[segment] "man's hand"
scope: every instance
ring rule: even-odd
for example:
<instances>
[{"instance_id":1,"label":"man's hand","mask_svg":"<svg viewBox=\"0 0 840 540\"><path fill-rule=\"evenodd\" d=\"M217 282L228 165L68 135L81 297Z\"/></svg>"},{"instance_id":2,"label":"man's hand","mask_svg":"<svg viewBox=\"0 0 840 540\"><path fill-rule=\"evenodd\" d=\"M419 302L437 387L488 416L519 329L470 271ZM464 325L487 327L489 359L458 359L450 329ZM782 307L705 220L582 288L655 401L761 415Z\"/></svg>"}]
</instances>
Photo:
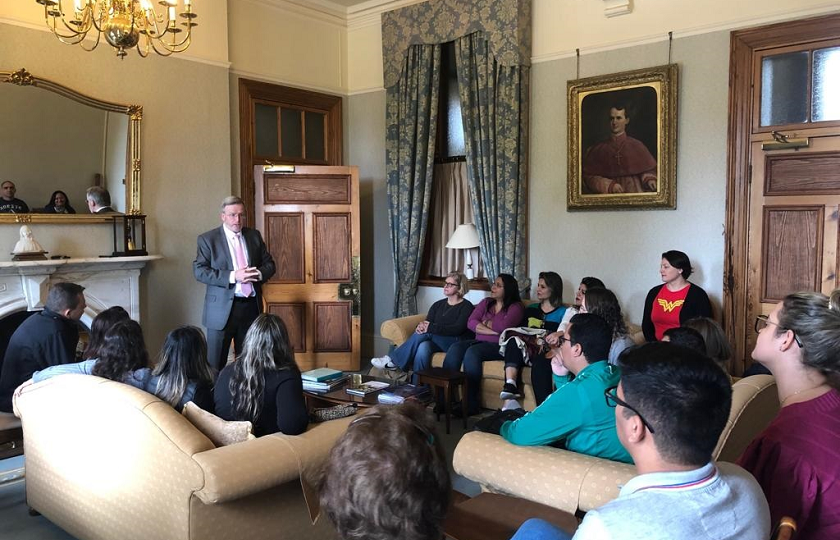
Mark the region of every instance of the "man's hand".
<instances>
[{"instance_id":1,"label":"man's hand","mask_svg":"<svg viewBox=\"0 0 840 540\"><path fill-rule=\"evenodd\" d=\"M649 191L654 192L657 190L657 181L656 177L648 177L643 180L645 189Z\"/></svg>"},{"instance_id":2,"label":"man's hand","mask_svg":"<svg viewBox=\"0 0 840 540\"><path fill-rule=\"evenodd\" d=\"M429 321L421 321L417 326L415 332L418 334L423 334L427 333L429 324Z\"/></svg>"},{"instance_id":3,"label":"man's hand","mask_svg":"<svg viewBox=\"0 0 840 540\"><path fill-rule=\"evenodd\" d=\"M624 193L624 189L623 189L622 185L615 181L612 181L611 185L610 183L609 193L614 194L619 194Z\"/></svg>"},{"instance_id":4,"label":"man's hand","mask_svg":"<svg viewBox=\"0 0 840 540\"><path fill-rule=\"evenodd\" d=\"M558 349L556 353L551 360L551 368L553 373L559 376L563 376L568 375L569 371L563 364L560 354Z\"/></svg>"},{"instance_id":5,"label":"man's hand","mask_svg":"<svg viewBox=\"0 0 840 540\"><path fill-rule=\"evenodd\" d=\"M235 278L236 282L242 283L249 282L258 282L260 274L256 267L246 267L235 271Z\"/></svg>"}]
</instances>

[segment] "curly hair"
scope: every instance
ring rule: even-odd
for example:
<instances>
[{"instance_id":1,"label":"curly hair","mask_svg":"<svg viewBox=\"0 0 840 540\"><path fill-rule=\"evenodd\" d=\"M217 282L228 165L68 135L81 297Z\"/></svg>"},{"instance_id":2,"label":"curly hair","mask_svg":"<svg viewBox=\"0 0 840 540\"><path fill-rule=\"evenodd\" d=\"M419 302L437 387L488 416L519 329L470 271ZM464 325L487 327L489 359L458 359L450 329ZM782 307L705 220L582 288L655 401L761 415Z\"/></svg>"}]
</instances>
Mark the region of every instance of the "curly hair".
<instances>
[{"instance_id":1,"label":"curly hair","mask_svg":"<svg viewBox=\"0 0 840 540\"><path fill-rule=\"evenodd\" d=\"M155 394L163 400L177 408L191 381L202 383L208 387L212 387L214 380L214 376L208 364L207 357L207 345L202 331L195 326L181 326L168 334L160 354L160 360L152 374L159 377Z\"/></svg>"},{"instance_id":2,"label":"curly hair","mask_svg":"<svg viewBox=\"0 0 840 540\"><path fill-rule=\"evenodd\" d=\"M149 359L140 325L136 321L128 320L117 323L106 332L99 357L92 370L92 374L101 377L116 381L123 382L131 372L148 366Z\"/></svg>"},{"instance_id":3,"label":"curly hair","mask_svg":"<svg viewBox=\"0 0 840 540\"><path fill-rule=\"evenodd\" d=\"M608 324L612 331L613 338L622 336L628 333L619 302L615 294L608 288L588 288L584 300L587 312L597 315L604 319Z\"/></svg>"},{"instance_id":4,"label":"curly hair","mask_svg":"<svg viewBox=\"0 0 840 540\"><path fill-rule=\"evenodd\" d=\"M86 360L99 358L104 341L105 333L116 324L130 319L129 315L123 307L119 306L114 306L101 312L96 316L91 325L88 344L82 358Z\"/></svg>"},{"instance_id":5,"label":"curly hair","mask_svg":"<svg viewBox=\"0 0 840 540\"><path fill-rule=\"evenodd\" d=\"M259 315L246 333L241 357L235 362L229 384L232 402L232 409L235 420L246 420L256 423L262 409L265 384L265 372L273 370L291 370L299 372L285 324L279 317L266 313Z\"/></svg>"},{"instance_id":6,"label":"curly hair","mask_svg":"<svg viewBox=\"0 0 840 540\"><path fill-rule=\"evenodd\" d=\"M332 449L320 485L320 499L322 507L336 528L339 537L348 540L387 540L397 538L404 540L437 540L443 537L442 525L449 505L451 482L442 446L427 418L424 409L415 404L406 403L398 406L375 406L369 413L355 419Z\"/></svg>"}]
</instances>

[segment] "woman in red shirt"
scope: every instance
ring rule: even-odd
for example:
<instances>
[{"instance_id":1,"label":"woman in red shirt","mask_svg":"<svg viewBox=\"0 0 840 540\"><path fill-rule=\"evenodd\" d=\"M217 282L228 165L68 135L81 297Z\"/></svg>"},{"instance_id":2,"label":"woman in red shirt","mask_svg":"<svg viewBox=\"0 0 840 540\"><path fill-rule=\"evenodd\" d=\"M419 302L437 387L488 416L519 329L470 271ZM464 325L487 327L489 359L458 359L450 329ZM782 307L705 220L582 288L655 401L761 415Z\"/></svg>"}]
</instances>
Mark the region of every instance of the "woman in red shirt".
<instances>
[{"instance_id":1,"label":"woman in red shirt","mask_svg":"<svg viewBox=\"0 0 840 540\"><path fill-rule=\"evenodd\" d=\"M643 316L642 329L647 341L660 341L665 331L671 328L679 327L684 322L695 317L711 317L711 305L706 292L700 287L689 282L688 278L692 272L690 260L684 252L671 250L662 254L660 273L663 284L652 288L647 295Z\"/></svg>"}]
</instances>

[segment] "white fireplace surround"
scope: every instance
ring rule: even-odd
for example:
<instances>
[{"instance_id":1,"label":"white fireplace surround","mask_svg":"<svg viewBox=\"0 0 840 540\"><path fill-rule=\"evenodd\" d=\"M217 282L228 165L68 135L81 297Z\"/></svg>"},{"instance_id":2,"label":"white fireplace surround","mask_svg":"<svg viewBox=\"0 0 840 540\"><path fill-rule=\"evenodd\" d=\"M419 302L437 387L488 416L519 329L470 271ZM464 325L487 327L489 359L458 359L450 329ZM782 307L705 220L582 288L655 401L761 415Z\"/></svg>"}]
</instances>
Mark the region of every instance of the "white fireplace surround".
<instances>
[{"instance_id":1,"label":"white fireplace surround","mask_svg":"<svg viewBox=\"0 0 840 540\"><path fill-rule=\"evenodd\" d=\"M51 283L72 282L85 287L86 309L80 321L89 327L97 314L108 308L119 305L126 309L132 319L140 321L139 277L142 269L150 261L162 259L160 255L135 257L93 258L76 258L57 260L0 262L0 319L18 311L36 311L44 308Z\"/></svg>"}]
</instances>

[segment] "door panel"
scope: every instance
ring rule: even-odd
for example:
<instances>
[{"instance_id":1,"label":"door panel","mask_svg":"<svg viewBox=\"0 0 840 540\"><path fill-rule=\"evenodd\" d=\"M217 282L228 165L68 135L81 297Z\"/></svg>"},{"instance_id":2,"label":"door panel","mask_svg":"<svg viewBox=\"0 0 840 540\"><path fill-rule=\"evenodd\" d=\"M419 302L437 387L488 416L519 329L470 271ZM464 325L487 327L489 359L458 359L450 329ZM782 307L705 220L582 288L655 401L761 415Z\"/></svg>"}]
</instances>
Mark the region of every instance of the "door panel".
<instances>
[{"instance_id":1,"label":"door panel","mask_svg":"<svg viewBox=\"0 0 840 540\"><path fill-rule=\"evenodd\" d=\"M753 350L756 337L752 324L756 316L769 314L777 303L792 292L811 290L829 294L837 287L838 251L838 209L840 205L840 137L811 137L809 148L766 151L761 148L762 141L753 141L751 155L752 173L750 191L749 236L747 283L747 317L743 337L747 356Z\"/></svg>"},{"instance_id":2,"label":"door panel","mask_svg":"<svg viewBox=\"0 0 840 540\"><path fill-rule=\"evenodd\" d=\"M291 172L267 172L260 165L254 170L256 194L255 211L258 227L263 233L277 267L277 275L262 288L267 311L281 317L287 325L298 365L303 370L326 366L343 370L359 370L360 361L359 273L359 222L358 171L357 167L298 166Z\"/></svg>"}]
</instances>

